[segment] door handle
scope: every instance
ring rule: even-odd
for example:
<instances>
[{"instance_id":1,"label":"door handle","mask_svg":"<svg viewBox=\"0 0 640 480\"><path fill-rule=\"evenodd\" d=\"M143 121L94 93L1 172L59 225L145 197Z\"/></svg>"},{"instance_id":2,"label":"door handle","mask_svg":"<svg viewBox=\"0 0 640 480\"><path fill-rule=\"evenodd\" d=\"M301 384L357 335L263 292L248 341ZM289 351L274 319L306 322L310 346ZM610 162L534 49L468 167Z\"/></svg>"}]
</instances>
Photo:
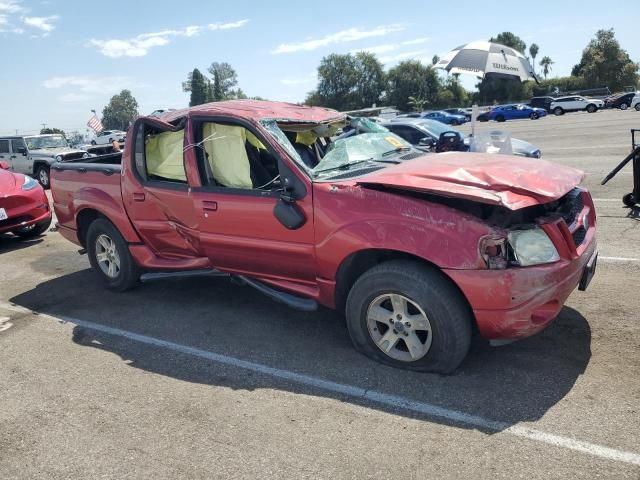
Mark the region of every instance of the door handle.
<instances>
[{"instance_id":1,"label":"door handle","mask_svg":"<svg viewBox=\"0 0 640 480\"><path fill-rule=\"evenodd\" d=\"M204 211L217 211L218 207L217 202L215 201L203 201L202 203L202 207Z\"/></svg>"},{"instance_id":2,"label":"door handle","mask_svg":"<svg viewBox=\"0 0 640 480\"><path fill-rule=\"evenodd\" d=\"M143 202L145 199L145 193L141 192L134 192L132 196L133 196L133 200L139 202Z\"/></svg>"},{"instance_id":3,"label":"door handle","mask_svg":"<svg viewBox=\"0 0 640 480\"><path fill-rule=\"evenodd\" d=\"M14 155L13 155L9 157L12 159L16 159L18 157Z\"/></svg>"}]
</instances>

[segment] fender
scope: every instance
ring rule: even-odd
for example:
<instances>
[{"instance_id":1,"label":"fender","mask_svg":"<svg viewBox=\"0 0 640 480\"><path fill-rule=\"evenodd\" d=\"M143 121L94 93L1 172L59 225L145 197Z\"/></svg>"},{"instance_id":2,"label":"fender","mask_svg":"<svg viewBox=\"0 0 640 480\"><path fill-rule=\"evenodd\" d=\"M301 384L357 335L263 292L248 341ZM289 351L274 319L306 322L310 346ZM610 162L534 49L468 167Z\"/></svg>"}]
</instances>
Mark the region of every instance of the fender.
<instances>
[{"instance_id":1,"label":"fender","mask_svg":"<svg viewBox=\"0 0 640 480\"><path fill-rule=\"evenodd\" d=\"M77 191L74 196L72 204L72 211L74 218L74 225L76 229L78 228L77 221L78 215L82 210L89 209L97 211L113 223L128 243L141 243L141 240L130 221L122 203L116 201L113 197L103 190L93 187L86 187Z\"/></svg>"}]
</instances>

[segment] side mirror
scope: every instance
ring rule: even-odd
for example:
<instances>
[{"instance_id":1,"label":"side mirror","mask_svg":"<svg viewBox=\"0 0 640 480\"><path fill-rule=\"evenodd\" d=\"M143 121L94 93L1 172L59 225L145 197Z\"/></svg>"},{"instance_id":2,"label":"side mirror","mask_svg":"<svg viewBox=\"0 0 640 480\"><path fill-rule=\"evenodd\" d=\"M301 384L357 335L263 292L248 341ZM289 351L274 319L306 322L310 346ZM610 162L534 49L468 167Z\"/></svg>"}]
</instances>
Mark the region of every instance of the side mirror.
<instances>
[{"instance_id":1,"label":"side mirror","mask_svg":"<svg viewBox=\"0 0 640 480\"><path fill-rule=\"evenodd\" d=\"M303 226L307 222L304 213L296 203L295 194L295 190L288 176L282 178L283 189L279 198L274 208L274 215L284 227L290 230L295 230Z\"/></svg>"},{"instance_id":2,"label":"side mirror","mask_svg":"<svg viewBox=\"0 0 640 480\"><path fill-rule=\"evenodd\" d=\"M18 153L22 154L23 156L27 156L27 149L24 147L19 147L18 149Z\"/></svg>"},{"instance_id":3,"label":"side mirror","mask_svg":"<svg viewBox=\"0 0 640 480\"><path fill-rule=\"evenodd\" d=\"M5 170L9 170L10 168L10 164L8 162L4 161L0 161L0 169Z\"/></svg>"},{"instance_id":4,"label":"side mirror","mask_svg":"<svg viewBox=\"0 0 640 480\"><path fill-rule=\"evenodd\" d=\"M424 137L420 139L418 145L424 147L433 147L436 143L436 141L429 137Z\"/></svg>"}]
</instances>

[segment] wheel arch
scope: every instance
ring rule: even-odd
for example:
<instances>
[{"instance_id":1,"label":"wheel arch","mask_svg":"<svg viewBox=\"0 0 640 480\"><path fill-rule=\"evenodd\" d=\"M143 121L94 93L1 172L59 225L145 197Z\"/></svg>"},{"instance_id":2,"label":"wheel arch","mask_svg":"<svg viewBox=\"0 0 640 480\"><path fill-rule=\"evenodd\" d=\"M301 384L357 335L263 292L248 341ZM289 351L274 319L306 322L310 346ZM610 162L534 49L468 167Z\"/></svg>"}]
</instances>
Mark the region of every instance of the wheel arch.
<instances>
[{"instance_id":1,"label":"wheel arch","mask_svg":"<svg viewBox=\"0 0 640 480\"><path fill-rule=\"evenodd\" d=\"M343 312L346 304L346 300L349 292L360 276L375 266L388 261L397 260L406 260L411 261L437 271L453 285L458 291L468 307L472 311L471 307L467 298L464 293L454 281L447 275L442 270L439 266L428 260L420 256L399 250L374 248L369 248L350 253L341 263L336 271L335 296L335 307L337 311Z\"/></svg>"}]
</instances>

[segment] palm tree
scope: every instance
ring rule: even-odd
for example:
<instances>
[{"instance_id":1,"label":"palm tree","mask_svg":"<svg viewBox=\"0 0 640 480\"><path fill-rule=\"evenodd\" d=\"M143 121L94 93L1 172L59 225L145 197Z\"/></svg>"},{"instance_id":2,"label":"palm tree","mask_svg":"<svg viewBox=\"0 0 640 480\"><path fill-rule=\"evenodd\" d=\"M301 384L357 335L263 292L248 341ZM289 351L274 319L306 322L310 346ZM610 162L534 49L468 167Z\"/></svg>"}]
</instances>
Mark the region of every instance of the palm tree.
<instances>
[{"instance_id":1,"label":"palm tree","mask_svg":"<svg viewBox=\"0 0 640 480\"><path fill-rule=\"evenodd\" d=\"M544 56L539 63L542 68L543 66L543 73L546 81L548 73L552 70L551 66L555 63L550 57L546 56Z\"/></svg>"},{"instance_id":2,"label":"palm tree","mask_svg":"<svg viewBox=\"0 0 640 480\"><path fill-rule=\"evenodd\" d=\"M421 112L424 108L427 102L427 100L421 97L408 96L408 104L413 107L414 111L419 112Z\"/></svg>"},{"instance_id":3,"label":"palm tree","mask_svg":"<svg viewBox=\"0 0 640 480\"><path fill-rule=\"evenodd\" d=\"M536 43L532 43L529 48L529 52L533 61L532 64L533 72L535 75L535 63L536 55L537 57L539 51L539 47Z\"/></svg>"}]
</instances>

